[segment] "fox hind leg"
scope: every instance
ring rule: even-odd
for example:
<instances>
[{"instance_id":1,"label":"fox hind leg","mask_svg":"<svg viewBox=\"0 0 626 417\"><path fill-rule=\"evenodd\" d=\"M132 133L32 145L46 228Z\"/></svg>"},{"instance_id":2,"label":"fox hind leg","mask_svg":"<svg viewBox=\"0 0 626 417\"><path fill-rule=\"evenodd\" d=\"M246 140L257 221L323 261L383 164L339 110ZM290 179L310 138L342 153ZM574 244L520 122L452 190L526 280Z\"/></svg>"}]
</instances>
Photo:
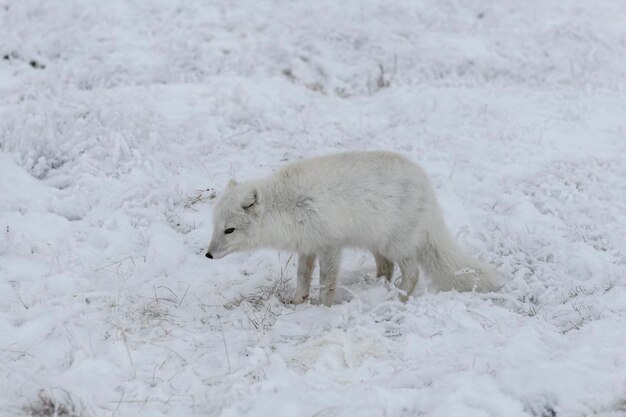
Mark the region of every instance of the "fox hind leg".
<instances>
[{"instance_id":1,"label":"fox hind leg","mask_svg":"<svg viewBox=\"0 0 626 417\"><path fill-rule=\"evenodd\" d=\"M405 258L398 262L401 272L402 276L402 280L399 287L404 293L400 295L400 300L405 303L414 290L419 278L419 268L418 263L416 259L411 259Z\"/></svg>"},{"instance_id":2,"label":"fox hind leg","mask_svg":"<svg viewBox=\"0 0 626 417\"><path fill-rule=\"evenodd\" d=\"M379 253L375 251L373 254L375 259L376 265L376 274L377 278L384 276L389 283L393 277L394 267L394 263Z\"/></svg>"},{"instance_id":3,"label":"fox hind leg","mask_svg":"<svg viewBox=\"0 0 626 417\"><path fill-rule=\"evenodd\" d=\"M341 254L341 249L329 249L320 254L320 301L327 306L331 306L333 302L335 294L337 277L339 269Z\"/></svg>"}]
</instances>

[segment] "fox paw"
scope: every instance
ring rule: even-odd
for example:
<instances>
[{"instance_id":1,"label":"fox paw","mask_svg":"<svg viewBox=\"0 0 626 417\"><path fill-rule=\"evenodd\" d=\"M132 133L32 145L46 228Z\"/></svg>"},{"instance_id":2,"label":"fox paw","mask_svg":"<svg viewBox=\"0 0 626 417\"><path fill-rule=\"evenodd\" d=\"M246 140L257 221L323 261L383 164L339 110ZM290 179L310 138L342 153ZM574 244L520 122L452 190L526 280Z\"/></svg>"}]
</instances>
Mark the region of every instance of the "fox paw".
<instances>
[{"instance_id":1,"label":"fox paw","mask_svg":"<svg viewBox=\"0 0 626 417\"><path fill-rule=\"evenodd\" d=\"M286 301L287 304L293 304L295 305L300 304L307 300L308 299L308 295L300 295L296 294L292 296L287 298Z\"/></svg>"}]
</instances>

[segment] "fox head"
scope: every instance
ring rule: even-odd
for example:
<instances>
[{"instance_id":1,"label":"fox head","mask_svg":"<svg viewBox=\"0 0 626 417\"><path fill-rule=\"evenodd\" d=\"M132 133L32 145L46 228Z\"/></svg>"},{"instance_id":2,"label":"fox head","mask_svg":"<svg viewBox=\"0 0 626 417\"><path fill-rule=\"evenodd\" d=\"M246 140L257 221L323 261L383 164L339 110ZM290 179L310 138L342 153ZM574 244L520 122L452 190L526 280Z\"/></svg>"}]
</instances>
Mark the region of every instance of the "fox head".
<instances>
[{"instance_id":1,"label":"fox head","mask_svg":"<svg viewBox=\"0 0 626 417\"><path fill-rule=\"evenodd\" d=\"M233 252L249 250L256 247L259 239L259 216L262 209L257 190L254 185L246 184L239 184L231 180L215 206L212 237L206 254L206 258L215 259L221 258Z\"/></svg>"}]
</instances>

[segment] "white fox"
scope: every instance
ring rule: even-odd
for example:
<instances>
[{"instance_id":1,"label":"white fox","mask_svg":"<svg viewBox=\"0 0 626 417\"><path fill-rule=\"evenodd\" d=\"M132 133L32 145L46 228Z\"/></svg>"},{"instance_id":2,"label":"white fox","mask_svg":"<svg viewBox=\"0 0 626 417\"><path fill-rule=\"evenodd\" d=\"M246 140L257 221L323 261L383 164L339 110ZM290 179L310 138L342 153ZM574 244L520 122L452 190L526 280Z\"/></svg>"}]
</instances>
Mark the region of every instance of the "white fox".
<instances>
[{"instance_id":1,"label":"white fox","mask_svg":"<svg viewBox=\"0 0 626 417\"><path fill-rule=\"evenodd\" d=\"M395 262L399 265L402 276L400 287L402 300L407 301L418 281L420 265L440 290L479 291L492 291L498 286L492 269L465 255L457 246L447 230L433 190L426 175L420 167L398 154L380 152L353 152L312 158L289 164L270 177L238 184L231 180L216 205L214 212L214 231L205 257L216 259L233 252L265 247L298 253L297 288L290 302L297 304L308 299L315 259L319 256L320 272L320 301L329 307L333 302L342 249L346 247L364 248L372 252L376 261L377 276L392 280Z\"/></svg>"}]
</instances>

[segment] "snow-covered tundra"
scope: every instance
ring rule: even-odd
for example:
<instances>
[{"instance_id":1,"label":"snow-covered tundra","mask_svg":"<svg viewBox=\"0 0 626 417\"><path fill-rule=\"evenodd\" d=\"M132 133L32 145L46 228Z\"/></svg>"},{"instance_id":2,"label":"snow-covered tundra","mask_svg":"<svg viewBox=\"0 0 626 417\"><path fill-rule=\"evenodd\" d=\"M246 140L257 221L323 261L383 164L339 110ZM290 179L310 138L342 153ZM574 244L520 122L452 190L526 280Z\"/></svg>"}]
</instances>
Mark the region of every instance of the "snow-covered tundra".
<instances>
[{"instance_id":1,"label":"snow-covered tundra","mask_svg":"<svg viewBox=\"0 0 626 417\"><path fill-rule=\"evenodd\" d=\"M348 246L370 250L375 257L378 275L391 279L396 262L402 273L401 287L403 301L409 297L417 284L420 265L440 289L491 291L496 287L496 277L491 269L464 254L453 241L446 227L436 198L427 176L420 167L398 154L387 152L352 152L312 158L289 164L268 178L238 184L232 180L215 207L213 235L206 256L211 259L220 258L232 252L267 247L298 253L297 288L291 302L300 303L308 298L315 258L319 257L320 271L320 301L329 307L333 302L342 249Z\"/></svg>"}]
</instances>

